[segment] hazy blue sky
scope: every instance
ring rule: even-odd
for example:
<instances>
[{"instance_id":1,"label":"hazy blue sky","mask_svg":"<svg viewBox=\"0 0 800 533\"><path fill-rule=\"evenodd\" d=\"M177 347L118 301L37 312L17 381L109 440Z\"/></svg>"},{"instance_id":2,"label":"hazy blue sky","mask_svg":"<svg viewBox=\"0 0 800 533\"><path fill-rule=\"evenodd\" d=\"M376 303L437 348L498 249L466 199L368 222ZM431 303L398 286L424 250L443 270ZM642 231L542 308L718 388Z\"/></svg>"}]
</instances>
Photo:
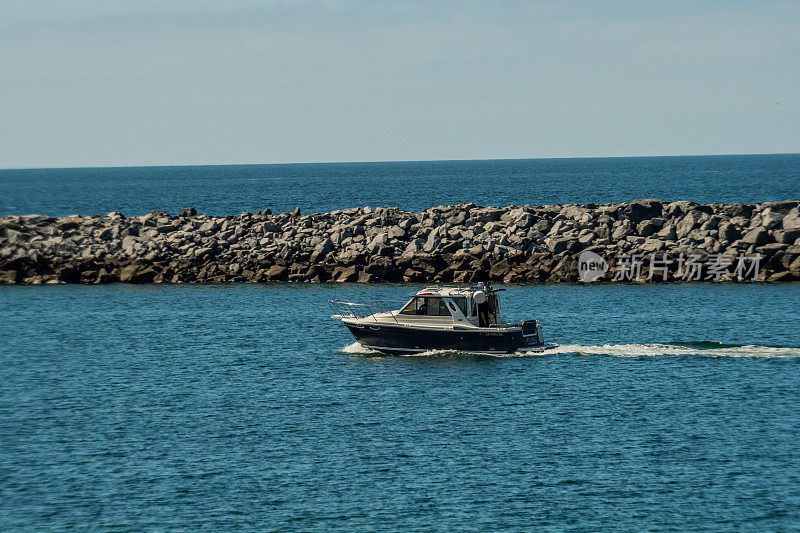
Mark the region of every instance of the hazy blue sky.
<instances>
[{"instance_id":1,"label":"hazy blue sky","mask_svg":"<svg viewBox=\"0 0 800 533\"><path fill-rule=\"evenodd\" d=\"M542 2L302 1L292 2L218 1L0 0L0 167L289 162L787 152L800 152L800 3L796 1L674 1Z\"/></svg>"}]
</instances>

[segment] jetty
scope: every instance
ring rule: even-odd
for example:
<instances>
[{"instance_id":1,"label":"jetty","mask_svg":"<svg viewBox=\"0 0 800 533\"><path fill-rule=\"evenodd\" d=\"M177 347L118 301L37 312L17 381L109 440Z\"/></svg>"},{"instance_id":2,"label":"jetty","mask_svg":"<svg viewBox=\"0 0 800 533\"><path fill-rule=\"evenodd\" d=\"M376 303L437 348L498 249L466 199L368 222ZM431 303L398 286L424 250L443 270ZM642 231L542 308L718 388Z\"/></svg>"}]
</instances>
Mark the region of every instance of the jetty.
<instances>
[{"instance_id":1,"label":"jetty","mask_svg":"<svg viewBox=\"0 0 800 533\"><path fill-rule=\"evenodd\" d=\"M111 283L346 282L420 282L463 283L485 281L508 283L579 283L579 258L587 251L607 261L607 270L595 282L638 282L647 283L683 281L750 282L780 282L800 280L800 216L797 201L769 202L757 204L646 200L606 204L482 207L472 203L433 207L416 213L394 208L361 207L322 213L301 214L300 209L277 214L266 211L225 216L209 216L188 208L174 215L161 211L127 217L117 211L104 215L52 217L38 214L0 217L0 284ZM750 258L746 277L742 277L741 258ZM660 269L655 276L650 268L656 261ZM634 280L633 265L642 269Z\"/></svg>"}]
</instances>

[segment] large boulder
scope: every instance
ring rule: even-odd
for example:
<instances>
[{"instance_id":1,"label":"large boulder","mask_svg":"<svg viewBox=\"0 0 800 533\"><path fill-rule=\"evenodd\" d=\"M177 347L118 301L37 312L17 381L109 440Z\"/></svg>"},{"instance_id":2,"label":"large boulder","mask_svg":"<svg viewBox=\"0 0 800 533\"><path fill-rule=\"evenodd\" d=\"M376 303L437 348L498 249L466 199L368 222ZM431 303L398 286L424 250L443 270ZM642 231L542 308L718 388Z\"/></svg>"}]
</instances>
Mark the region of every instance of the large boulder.
<instances>
[{"instance_id":1,"label":"large boulder","mask_svg":"<svg viewBox=\"0 0 800 533\"><path fill-rule=\"evenodd\" d=\"M663 227L664 223L664 219L658 217L654 217L656 218L640 221L637 226L637 234L643 237L648 237L659 231Z\"/></svg>"},{"instance_id":2,"label":"large boulder","mask_svg":"<svg viewBox=\"0 0 800 533\"><path fill-rule=\"evenodd\" d=\"M356 266L350 266L346 267L337 267L334 271L332 275L332 279L337 282L355 282L358 278L358 270Z\"/></svg>"},{"instance_id":3,"label":"large boulder","mask_svg":"<svg viewBox=\"0 0 800 533\"><path fill-rule=\"evenodd\" d=\"M545 239L545 243L552 253L559 254L570 250L574 247L573 240L569 238L563 237L556 237L558 236Z\"/></svg>"},{"instance_id":4,"label":"large boulder","mask_svg":"<svg viewBox=\"0 0 800 533\"><path fill-rule=\"evenodd\" d=\"M611 234L611 239L614 241L618 241L623 239L627 237L632 231L631 223L628 221L623 221L619 222L616 222L613 230Z\"/></svg>"},{"instance_id":5,"label":"large boulder","mask_svg":"<svg viewBox=\"0 0 800 533\"><path fill-rule=\"evenodd\" d=\"M18 272L15 270L2 270L0 273L0 284L13 284L17 283L18 277Z\"/></svg>"},{"instance_id":6,"label":"large boulder","mask_svg":"<svg viewBox=\"0 0 800 533\"><path fill-rule=\"evenodd\" d=\"M580 220L587 211L583 206L575 205L568 205L563 207L561 213L563 216L569 219Z\"/></svg>"},{"instance_id":7,"label":"large boulder","mask_svg":"<svg viewBox=\"0 0 800 533\"><path fill-rule=\"evenodd\" d=\"M781 223L784 217L782 213L776 211L771 208L766 208L761 214L761 225L769 229L773 229L778 227Z\"/></svg>"},{"instance_id":8,"label":"large boulder","mask_svg":"<svg viewBox=\"0 0 800 533\"><path fill-rule=\"evenodd\" d=\"M267 279L271 281L282 281L287 279L288 275L288 271L286 267L279 265L272 265L264 274Z\"/></svg>"},{"instance_id":9,"label":"large boulder","mask_svg":"<svg viewBox=\"0 0 800 533\"><path fill-rule=\"evenodd\" d=\"M765 209L768 208L772 211L784 214L788 212L793 208L797 208L800 203L796 199L791 201L764 202L762 205Z\"/></svg>"},{"instance_id":10,"label":"large boulder","mask_svg":"<svg viewBox=\"0 0 800 533\"><path fill-rule=\"evenodd\" d=\"M66 231L80 228L82 224L82 220L80 218L66 217L60 220L55 226L58 230L62 231Z\"/></svg>"},{"instance_id":11,"label":"large boulder","mask_svg":"<svg viewBox=\"0 0 800 533\"><path fill-rule=\"evenodd\" d=\"M731 243L741 238L741 234L737 228L732 224L728 222L722 222L718 229L718 236L719 240Z\"/></svg>"},{"instance_id":12,"label":"large boulder","mask_svg":"<svg viewBox=\"0 0 800 533\"><path fill-rule=\"evenodd\" d=\"M668 216L673 217L681 217L698 208L701 205L692 201L677 201L669 203L665 208L665 211Z\"/></svg>"},{"instance_id":13,"label":"large boulder","mask_svg":"<svg viewBox=\"0 0 800 533\"><path fill-rule=\"evenodd\" d=\"M698 222L698 215L693 211L687 214L683 218L676 226L676 235L678 239L680 239L690 234L693 229L697 226Z\"/></svg>"},{"instance_id":14,"label":"large boulder","mask_svg":"<svg viewBox=\"0 0 800 533\"><path fill-rule=\"evenodd\" d=\"M764 226L751 229L742 239L743 242L756 246L756 247L765 245L769 242L770 238L769 232Z\"/></svg>"},{"instance_id":15,"label":"large boulder","mask_svg":"<svg viewBox=\"0 0 800 533\"><path fill-rule=\"evenodd\" d=\"M652 199L643 199L630 202L621 209L620 214L620 218L630 220L632 223L637 224L642 221L656 217L660 217L662 212L662 202Z\"/></svg>"},{"instance_id":16,"label":"large boulder","mask_svg":"<svg viewBox=\"0 0 800 533\"><path fill-rule=\"evenodd\" d=\"M796 230L800 229L800 213L797 207L795 207L788 212L782 219L782 225L783 229L788 230Z\"/></svg>"},{"instance_id":17,"label":"large boulder","mask_svg":"<svg viewBox=\"0 0 800 533\"><path fill-rule=\"evenodd\" d=\"M751 204L744 204L740 202L739 203L723 205L720 209L720 212L728 218L739 217L750 219L752 216L755 206Z\"/></svg>"},{"instance_id":18,"label":"large boulder","mask_svg":"<svg viewBox=\"0 0 800 533\"><path fill-rule=\"evenodd\" d=\"M784 229L785 230L775 230L773 234L775 241L779 243L790 245L797 241L800 237L800 229L792 229L788 230Z\"/></svg>"},{"instance_id":19,"label":"large boulder","mask_svg":"<svg viewBox=\"0 0 800 533\"><path fill-rule=\"evenodd\" d=\"M364 272L371 274L382 279L388 279L393 270L394 265L390 257L375 257L370 260L368 265L364 268Z\"/></svg>"},{"instance_id":20,"label":"large boulder","mask_svg":"<svg viewBox=\"0 0 800 533\"><path fill-rule=\"evenodd\" d=\"M150 266L136 264L132 264L120 269L119 280L124 283L147 283L152 282L157 272Z\"/></svg>"}]
</instances>

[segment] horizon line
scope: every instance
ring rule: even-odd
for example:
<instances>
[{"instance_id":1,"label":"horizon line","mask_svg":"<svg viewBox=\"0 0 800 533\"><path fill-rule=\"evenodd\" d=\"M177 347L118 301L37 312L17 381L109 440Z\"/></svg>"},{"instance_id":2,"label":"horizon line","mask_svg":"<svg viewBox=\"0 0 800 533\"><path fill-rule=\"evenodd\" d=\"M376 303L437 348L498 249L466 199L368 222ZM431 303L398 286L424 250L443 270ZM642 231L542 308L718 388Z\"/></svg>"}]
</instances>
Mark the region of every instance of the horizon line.
<instances>
[{"instance_id":1,"label":"horizon line","mask_svg":"<svg viewBox=\"0 0 800 533\"><path fill-rule=\"evenodd\" d=\"M395 159L364 161L341 160L325 161L297 161L261 163L198 163L182 164L178 163L162 164L129 164L93 165L58 166L30 167L0 167L0 171L19 170L64 170L97 169L145 168L184 167L216 167L251 166L306 165L374 164L389 163L432 163L451 162L508 161L545 160L592 159L627 159L660 158L703 157L755 156L800 155L800 152L777 152L773 153L728 153L694 154L632 155L604 156L566 156L544 157L497 157L468 159L413 159L407 160Z\"/></svg>"}]
</instances>

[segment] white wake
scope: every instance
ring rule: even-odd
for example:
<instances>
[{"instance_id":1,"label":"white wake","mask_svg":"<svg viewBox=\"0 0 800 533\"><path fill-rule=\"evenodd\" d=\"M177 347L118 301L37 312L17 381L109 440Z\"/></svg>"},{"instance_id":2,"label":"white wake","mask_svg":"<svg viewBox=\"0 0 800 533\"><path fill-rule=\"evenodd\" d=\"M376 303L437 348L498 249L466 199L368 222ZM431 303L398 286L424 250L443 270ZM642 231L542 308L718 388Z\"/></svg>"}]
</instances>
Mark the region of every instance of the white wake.
<instances>
[{"instance_id":1,"label":"white wake","mask_svg":"<svg viewBox=\"0 0 800 533\"><path fill-rule=\"evenodd\" d=\"M702 347L671 344L610 344L587 345L577 344L559 345L540 352L503 354L484 354L503 358L508 357L546 357L552 355L578 354L586 356L597 355L623 357L691 356L745 358L791 358L800 357L800 348L794 347L776 347L757 345ZM380 352L365 347L357 341L339 350L341 353L357 355L385 355ZM433 357L460 353L452 350L430 350L424 352L402 355L406 357Z\"/></svg>"},{"instance_id":2,"label":"white wake","mask_svg":"<svg viewBox=\"0 0 800 533\"><path fill-rule=\"evenodd\" d=\"M541 355L555 354L606 355L621 357L677 356L733 357L780 358L800 357L800 348L790 347L774 347L758 345L727 346L713 347L701 347L670 344L617 344L587 345L574 344L570 345L559 345L552 349L546 351Z\"/></svg>"}]
</instances>

